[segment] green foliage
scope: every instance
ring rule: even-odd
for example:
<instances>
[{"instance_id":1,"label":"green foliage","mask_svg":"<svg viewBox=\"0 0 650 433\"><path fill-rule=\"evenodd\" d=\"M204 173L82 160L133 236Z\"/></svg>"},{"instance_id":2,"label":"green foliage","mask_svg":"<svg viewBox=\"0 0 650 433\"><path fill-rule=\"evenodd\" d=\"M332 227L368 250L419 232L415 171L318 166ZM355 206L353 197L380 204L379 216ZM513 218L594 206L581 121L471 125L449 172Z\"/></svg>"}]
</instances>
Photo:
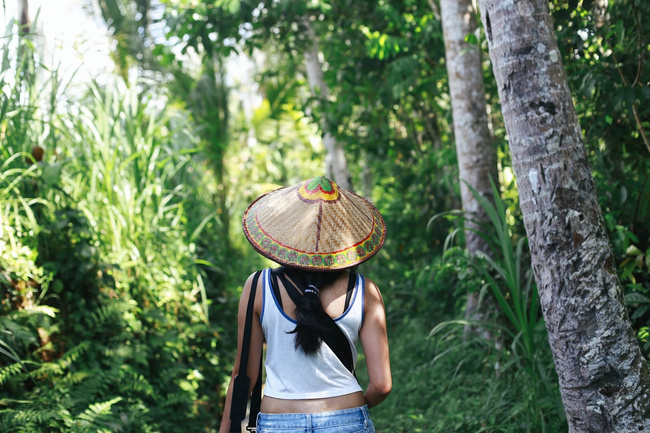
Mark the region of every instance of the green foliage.
<instances>
[{"instance_id":1,"label":"green foliage","mask_svg":"<svg viewBox=\"0 0 650 433\"><path fill-rule=\"evenodd\" d=\"M434 338L427 338L428 324L424 316L400 322L389 333L391 348L391 365L395 381L393 390L387 401L372 410L372 417L378 432L503 432L513 433L545 431L555 433L565 432L566 428L556 383L553 396L546 402L548 420L544 431L534 421L530 411L530 392L525 371L514 368L504 368L503 357L498 349L485 340L474 337L463 341L462 326L448 326ZM552 360L548 344L540 346L540 361L545 363L546 369L552 371ZM366 372L359 372L360 382L365 384ZM496 368L502 372L499 376L495 375Z\"/></svg>"},{"instance_id":2,"label":"green foliage","mask_svg":"<svg viewBox=\"0 0 650 433\"><path fill-rule=\"evenodd\" d=\"M476 231L491 246L491 251L471 257L462 249L452 247L456 232L451 233L446 244L445 257L455 265L459 274L474 274L473 278L463 277L463 288L473 292L480 288L481 300L487 295L495 298L500 318L488 322L452 321L442 322L431 331L431 337L447 339L447 328L451 325L476 326L487 329L492 337L485 342L495 345L491 349L497 359L495 366L497 375L514 373L520 380L527 397L518 408L528 415L529 424L517 427L523 431L547 431L558 416L556 404L559 398L554 371L547 356L550 352L543 320L540 313L540 304L527 254L524 249L526 238L513 238L511 225L508 220L507 208L496 187L492 182L494 205L469 185L470 191L486 212L489 222ZM459 213L451 213L452 217L464 219ZM465 342L458 344L458 349L465 346ZM432 223L441 216L432 218Z\"/></svg>"},{"instance_id":3,"label":"green foliage","mask_svg":"<svg viewBox=\"0 0 650 433\"><path fill-rule=\"evenodd\" d=\"M92 82L83 96L71 95L55 70L46 71L29 37L8 38L2 55L0 127L0 431L214 431L234 355L236 299L247 272L268 264L248 248L239 230L242 209L258 194L323 172L323 149L317 136L327 130L344 146L356 189L379 206L388 226L388 239L380 254L361 269L379 283L385 297L389 320L395 389L389 401L372 411L379 431L565 431L553 368L530 274L515 186L490 62L484 62L486 90L505 201L492 210L496 234L487 235L496 248L496 258L471 260L462 246L463 232L451 215L428 226L429 216L460 208L456 155L452 138L442 30L435 3L422 0L372 2L220 1L164 0L161 6L148 0L99 0L100 9L114 39L112 55L121 79ZM590 1L551 2L560 48L568 74L631 318L645 354L650 356L648 331L650 286L649 166L644 139L649 133L646 4L626 0L610 2L608 20L598 24ZM468 290L496 296L507 321L484 326L503 338L503 344L461 339L459 326L440 326L432 339L428 330L462 315ZM324 101L309 90L303 63L309 41L305 19L317 36L330 98ZM241 65L252 61L255 83L240 81ZM469 34L465 40L485 46L484 37ZM168 38L152 37L154 20Z\"/></svg>"},{"instance_id":4,"label":"green foliage","mask_svg":"<svg viewBox=\"0 0 650 433\"><path fill-rule=\"evenodd\" d=\"M114 38L114 42L111 54L112 59L116 67L116 71L125 82L129 82L129 71L137 62L149 71L157 71L161 69L151 48L153 39L150 27L152 23L151 15L157 5L150 0L97 0L96 4L101 12L102 16Z\"/></svg>"},{"instance_id":5,"label":"green foliage","mask_svg":"<svg viewBox=\"0 0 650 433\"><path fill-rule=\"evenodd\" d=\"M483 263L475 263L474 267L486 281L492 293L516 334L512 336L515 341L520 340L523 346L524 356L529 366L535 366L535 350L534 331L541 323L539 298L533 280L532 270L523 262L528 257L524 253L525 238L520 238L513 247L504 204L494 183L491 184L494 198L494 205L482 196L473 187L469 186L471 192L486 212L491 223L490 231L480 233L490 242L493 249L494 258L487 254L481 256ZM534 383L537 377L533 367L531 374Z\"/></svg>"},{"instance_id":6,"label":"green foliage","mask_svg":"<svg viewBox=\"0 0 650 433\"><path fill-rule=\"evenodd\" d=\"M202 431L216 427L217 420L210 405L221 397L221 385L230 372L222 357L221 325L211 319L221 317L221 303L208 300L208 291L216 300L225 291L217 277L221 254L209 261L198 255L199 245L219 252L219 240L201 233L217 224L210 215L211 206L192 193L205 178L207 163L197 154L183 114L149 105L151 96L128 87L92 84L80 101L71 99L42 109L39 104L23 105L39 93L60 91L55 72L44 88L36 88L36 76L24 72L43 68L29 49L28 39L19 40L21 56L12 71L24 80L2 86L6 99L0 130L7 132L0 189L1 297L0 301L2 352L0 359L0 431L24 431Z\"/></svg>"}]
</instances>

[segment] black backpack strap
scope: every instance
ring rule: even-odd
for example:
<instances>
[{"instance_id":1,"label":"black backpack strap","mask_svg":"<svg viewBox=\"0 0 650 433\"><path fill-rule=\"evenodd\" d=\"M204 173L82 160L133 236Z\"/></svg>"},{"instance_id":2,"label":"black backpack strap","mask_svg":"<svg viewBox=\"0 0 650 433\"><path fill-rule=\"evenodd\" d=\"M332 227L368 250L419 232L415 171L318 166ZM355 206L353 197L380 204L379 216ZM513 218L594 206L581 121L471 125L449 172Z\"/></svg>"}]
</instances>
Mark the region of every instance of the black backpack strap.
<instances>
[{"instance_id":1,"label":"black backpack strap","mask_svg":"<svg viewBox=\"0 0 650 433\"><path fill-rule=\"evenodd\" d=\"M353 358L349 340L340 328L330 316L325 314L329 320L326 319L324 323L327 327L327 330L322 337L323 342L325 342L336 355L343 364L351 373L355 374ZM278 274L284 286L292 300L296 305L300 300L302 294L296 286L288 280L284 273L280 272Z\"/></svg>"},{"instance_id":2,"label":"black backpack strap","mask_svg":"<svg viewBox=\"0 0 650 433\"><path fill-rule=\"evenodd\" d=\"M347 288L346 295L344 310L345 311L347 311L349 307L351 300L352 295L356 284L357 276L356 272L351 272L350 275Z\"/></svg>"},{"instance_id":3,"label":"black backpack strap","mask_svg":"<svg viewBox=\"0 0 650 433\"><path fill-rule=\"evenodd\" d=\"M279 290L278 278L278 274L281 272L280 268L276 268L271 271L272 284L272 289L275 297L281 309L283 308L282 299L282 297Z\"/></svg>"},{"instance_id":4,"label":"black backpack strap","mask_svg":"<svg viewBox=\"0 0 650 433\"><path fill-rule=\"evenodd\" d=\"M260 411L262 392L262 377L263 359L263 355L261 352L260 357L260 365L257 382L252 391L250 407L249 414L249 420L247 428L248 431L255 431L256 428L257 416Z\"/></svg>"},{"instance_id":5,"label":"black backpack strap","mask_svg":"<svg viewBox=\"0 0 650 433\"><path fill-rule=\"evenodd\" d=\"M253 278L247 308L240 360L239 367L239 373L234 380L230 416L231 423L230 430L231 433L241 433L241 421L245 419L250 387L250 379L247 375L247 371L249 350L252 328L252 322L254 310L255 296L260 275L262 271L257 271ZM257 389L259 383L261 391L261 370L254 391Z\"/></svg>"}]
</instances>

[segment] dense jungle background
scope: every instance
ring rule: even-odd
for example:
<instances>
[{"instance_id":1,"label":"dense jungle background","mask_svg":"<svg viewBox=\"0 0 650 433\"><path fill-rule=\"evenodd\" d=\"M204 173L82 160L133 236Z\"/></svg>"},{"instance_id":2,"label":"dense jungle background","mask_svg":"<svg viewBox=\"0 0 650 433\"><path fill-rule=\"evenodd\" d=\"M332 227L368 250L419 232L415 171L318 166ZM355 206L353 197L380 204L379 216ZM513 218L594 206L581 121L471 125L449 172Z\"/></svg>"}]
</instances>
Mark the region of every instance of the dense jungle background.
<instances>
[{"instance_id":1,"label":"dense jungle background","mask_svg":"<svg viewBox=\"0 0 650 433\"><path fill-rule=\"evenodd\" d=\"M252 250L241 233L241 215L247 204L263 192L324 173L326 152L322 137L328 133L343 147L353 189L373 201L386 219L388 236L383 250L359 270L376 280L386 300L394 387L389 399L371 412L379 432L564 432L567 426L542 316L539 310L504 127L483 30L467 35L466 42L481 47L491 137L498 156L497 204L489 210L494 222L481 230L496 251L494 261L471 256L465 248L458 171L439 8L435 0L376 1L87 0L86 12L101 22L110 41L111 73L84 80L44 54L39 27L49 16L36 13L7 16L0 69L0 432L213 432L217 431L236 346L236 310L242 286L250 272L271 265ZM645 358L650 357L650 310L650 87L650 3L640 0L551 0L550 8L583 135L632 325ZM474 293L485 305L496 289L513 310L528 313L526 322L510 321L507 315L480 324L494 339L474 332L465 316L467 293ZM317 40L328 95L310 88L304 58Z\"/></svg>"}]
</instances>

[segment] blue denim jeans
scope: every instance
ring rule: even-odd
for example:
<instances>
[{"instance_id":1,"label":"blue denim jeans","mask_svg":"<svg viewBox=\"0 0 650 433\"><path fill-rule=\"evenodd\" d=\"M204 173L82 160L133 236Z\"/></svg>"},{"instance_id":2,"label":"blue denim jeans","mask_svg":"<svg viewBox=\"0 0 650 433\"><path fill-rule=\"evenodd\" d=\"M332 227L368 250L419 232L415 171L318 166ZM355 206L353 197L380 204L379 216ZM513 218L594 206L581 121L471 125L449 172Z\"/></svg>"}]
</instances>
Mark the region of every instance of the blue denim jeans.
<instances>
[{"instance_id":1,"label":"blue denim jeans","mask_svg":"<svg viewBox=\"0 0 650 433\"><path fill-rule=\"evenodd\" d=\"M301 414L290 413L286 414L273 414L259 413L257 421L257 433L375 433L373 422L370 420L367 405L362 407L328 412Z\"/></svg>"}]
</instances>

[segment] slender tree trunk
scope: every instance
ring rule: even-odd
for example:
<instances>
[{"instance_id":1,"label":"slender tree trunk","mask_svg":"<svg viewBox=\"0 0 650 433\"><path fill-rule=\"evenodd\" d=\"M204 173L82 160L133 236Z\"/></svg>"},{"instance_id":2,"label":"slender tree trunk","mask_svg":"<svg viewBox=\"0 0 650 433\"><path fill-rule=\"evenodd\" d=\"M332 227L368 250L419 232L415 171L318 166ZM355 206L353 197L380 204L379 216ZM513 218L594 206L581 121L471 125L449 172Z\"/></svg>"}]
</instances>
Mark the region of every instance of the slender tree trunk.
<instances>
[{"instance_id":1,"label":"slender tree trunk","mask_svg":"<svg viewBox=\"0 0 650 433\"><path fill-rule=\"evenodd\" d=\"M594 19L594 25L598 30L609 21L609 15L607 11L608 9L608 0L594 0L592 6L592 12Z\"/></svg>"},{"instance_id":2,"label":"slender tree trunk","mask_svg":"<svg viewBox=\"0 0 650 433\"><path fill-rule=\"evenodd\" d=\"M352 191L351 178L344 150L331 133L324 126L323 144L326 150L326 175L336 182L341 187ZM306 29L306 32L311 42L309 48L305 54L305 65L310 88L314 94L323 100L327 100L329 96L329 90L324 80L322 66L319 57L318 39L314 31L308 18L304 18L302 22Z\"/></svg>"},{"instance_id":3,"label":"slender tree trunk","mask_svg":"<svg viewBox=\"0 0 650 433\"><path fill-rule=\"evenodd\" d=\"M598 201L575 110L573 105L546 0L479 0L480 7L501 102L520 194L520 203L531 249L533 266L568 421L570 432L618 433L650 431L650 373L630 325Z\"/></svg>"},{"instance_id":4,"label":"slender tree trunk","mask_svg":"<svg viewBox=\"0 0 650 433\"><path fill-rule=\"evenodd\" d=\"M365 152L363 152L361 158L361 163L362 167L361 174L361 189L363 197L372 197L372 190L375 183L373 175L373 171L371 167L369 155Z\"/></svg>"},{"instance_id":5,"label":"slender tree trunk","mask_svg":"<svg viewBox=\"0 0 650 433\"><path fill-rule=\"evenodd\" d=\"M29 4L28 0L19 0L18 4L19 6L19 14L20 32L22 35L26 35L30 33L30 28L31 22L30 24L29 9Z\"/></svg>"},{"instance_id":6,"label":"slender tree trunk","mask_svg":"<svg viewBox=\"0 0 650 433\"><path fill-rule=\"evenodd\" d=\"M466 216L465 229L466 246L471 256L475 256L481 253L492 256L491 250L486 240L475 231L481 230L480 223L489 223L489 217L470 191L468 184L489 200L494 201L490 179L498 182L496 150L491 142L491 136L488 126L484 85L479 46L465 42L466 35L475 33L477 25L475 16L476 12L470 0L439 0L444 37L448 80L452 105L454 135L456 146L460 180L462 206ZM478 293L469 293L467 302L466 318L485 319L487 315L478 311Z\"/></svg>"}]
</instances>

